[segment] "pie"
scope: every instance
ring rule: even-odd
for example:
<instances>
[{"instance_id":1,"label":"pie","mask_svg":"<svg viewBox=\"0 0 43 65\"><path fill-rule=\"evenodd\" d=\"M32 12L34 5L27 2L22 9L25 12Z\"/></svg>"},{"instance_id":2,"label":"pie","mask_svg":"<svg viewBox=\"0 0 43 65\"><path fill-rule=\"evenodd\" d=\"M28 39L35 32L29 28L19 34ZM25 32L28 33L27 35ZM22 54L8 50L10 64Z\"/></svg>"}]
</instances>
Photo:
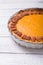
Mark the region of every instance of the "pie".
<instances>
[{"instance_id":1,"label":"pie","mask_svg":"<svg viewBox=\"0 0 43 65\"><path fill-rule=\"evenodd\" d=\"M8 27L10 31L13 35L14 36L15 36L19 39L17 40L21 40L27 42L32 42L36 43L34 42L41 43L42 42L43 44L43 8L31 8L27 9L21 10L20 11L13 15L10 19L8 23Z\"/></svg>"}]
</instances>

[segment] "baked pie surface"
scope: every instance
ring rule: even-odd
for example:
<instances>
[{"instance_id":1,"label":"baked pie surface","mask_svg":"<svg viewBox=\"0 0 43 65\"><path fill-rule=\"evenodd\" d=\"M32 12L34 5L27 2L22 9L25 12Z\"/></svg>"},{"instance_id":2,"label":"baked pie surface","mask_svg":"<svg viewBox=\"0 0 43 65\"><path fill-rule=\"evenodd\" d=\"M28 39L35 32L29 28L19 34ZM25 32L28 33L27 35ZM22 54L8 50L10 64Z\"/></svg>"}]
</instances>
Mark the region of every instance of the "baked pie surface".
<instances>
[{"instance_id":1,"label":"baked pie surface","mask_svg":"<svg viewBox=\"0 0 43 65\"><path fill-rule=\"evenodd\" d=\"M21 40L23 40L27 42L43 42L43 8L31 8L29 9L21 10L14 15L13 15L9 21L8 25L9 29L13 35L20 39Z\"/></svg>"}]
</instances>

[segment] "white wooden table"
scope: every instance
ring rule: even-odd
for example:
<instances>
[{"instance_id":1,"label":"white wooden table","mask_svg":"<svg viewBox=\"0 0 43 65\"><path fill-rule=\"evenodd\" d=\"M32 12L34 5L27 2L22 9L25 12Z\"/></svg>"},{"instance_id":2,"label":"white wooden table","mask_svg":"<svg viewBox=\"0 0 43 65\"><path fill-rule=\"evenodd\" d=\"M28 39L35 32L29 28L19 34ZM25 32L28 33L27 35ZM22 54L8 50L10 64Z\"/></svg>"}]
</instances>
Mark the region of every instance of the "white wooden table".
<instances>
[{"instance_id":1,"label":"white wooden table","mask_svg":"<svg viewBox=\"0 0 43 65\"><path fill-rule=\"evenodd\" d=\"M21 46L20 46L13 41L9 32L8 29L7 25L8 23L9 18L16 12L20 10L21 9L31 7L33 7L31 4L34 4L34 6L36 2L37 4L36 6L36 8L38 4L38 7L41 6L39 7L43 7L43 4L42 4L40 4L40 1L41 0L37 0L39 1L39 3L37 3L36 0L32 0L35 2L32 2L31 1L31 0L30 1L31 3L30 5L29 3L29 0L23 0L25 1L21 0L0 0L0 65L43 65L43 49L33 49L25 48ZM41 1L41 2L42 3L42 0ZM25 2L25 3L24 4L24 2Z\"/></svg>"}]
</instances>

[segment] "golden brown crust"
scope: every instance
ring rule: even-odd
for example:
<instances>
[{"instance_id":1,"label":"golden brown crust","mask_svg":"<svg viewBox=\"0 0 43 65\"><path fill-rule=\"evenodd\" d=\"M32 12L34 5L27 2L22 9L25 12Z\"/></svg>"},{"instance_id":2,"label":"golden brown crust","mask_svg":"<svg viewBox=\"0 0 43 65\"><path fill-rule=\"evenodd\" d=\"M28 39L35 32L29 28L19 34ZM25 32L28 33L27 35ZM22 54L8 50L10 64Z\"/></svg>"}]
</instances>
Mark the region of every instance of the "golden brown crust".
<instances>
[{"instance_id":1,"label":"golden brown crust","mask_svg":"<svg viewBox=\"0 0 43 65\"><path fill-rule=\"evenodd\" d=\"M28 40L28 41L31 40L33 42L38 41L36 42L41 42L41 39L43 42L43 36L39 37L32 37L24 35L20 32L17 30L16 25L19 19L21 19L23 16L36 14L43 14L43 8L31 8L29 9L21 10L17 13L14 15L13 16L10 20L8 24L9 29L12 33L13 35L13 33L20 37L21 39Z\"/></svg>"},{"instance_id":2,"label":"golden brown crust","mask_svg":"<svg viewBox=\"0 0 43 65\"><path fill-rule=\"evenodd\" d=\"M22 39L31 40L31 37L29 36L24 35L23 34Z\"/></svg>"}]
</instances>

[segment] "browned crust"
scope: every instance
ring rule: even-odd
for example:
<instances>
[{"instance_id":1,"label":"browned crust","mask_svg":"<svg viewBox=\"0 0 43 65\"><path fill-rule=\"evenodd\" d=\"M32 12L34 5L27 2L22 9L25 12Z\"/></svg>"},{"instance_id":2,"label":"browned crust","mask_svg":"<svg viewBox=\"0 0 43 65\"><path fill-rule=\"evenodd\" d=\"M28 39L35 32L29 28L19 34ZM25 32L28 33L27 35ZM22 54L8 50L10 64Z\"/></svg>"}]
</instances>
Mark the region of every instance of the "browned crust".
<instances>
[{"instance_id":1,"label":"browned crust","mask_svg":"<svg viewBox=\"0 0 43 65\"><path fill-rule=\"evenodd\" d=\"M19 32L16 27L16 25L19 19L21 19L23 16L36 14L43 14L43 8L31 8L29 9L21 10L17 13L14 15L13 14L13 18L12 16L8 23L9 30L12 32L13 35L13 33L20 37L20 38L28 41L31 40L33 42L38 41L36 42L40 42L43 41L43 36L39 37L33 37L27 36L22 34L22 32Z\"/></svg>"}]
</instances>

